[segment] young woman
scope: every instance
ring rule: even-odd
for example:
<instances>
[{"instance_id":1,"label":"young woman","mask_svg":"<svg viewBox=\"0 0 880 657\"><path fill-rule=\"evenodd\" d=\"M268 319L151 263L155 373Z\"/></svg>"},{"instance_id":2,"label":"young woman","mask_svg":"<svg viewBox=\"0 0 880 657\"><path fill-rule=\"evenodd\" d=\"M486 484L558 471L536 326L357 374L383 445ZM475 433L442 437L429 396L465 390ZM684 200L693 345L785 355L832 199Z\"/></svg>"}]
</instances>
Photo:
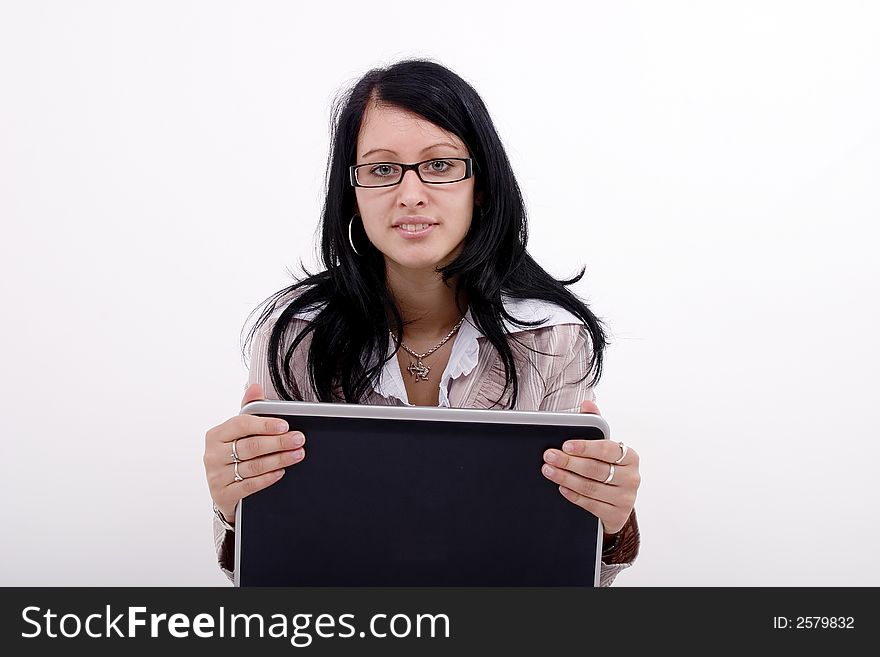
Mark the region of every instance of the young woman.
<instances>
[{"instance_id":1,"label":"young woman","mask_svg":"<svg viewBox=\"0 0 880 657\"><path fill-rule=\"evenodd\" d=\"M371 404L598 412L592 391L601 374L606 337L601 323L585 303L566 288L583 276L557 282L528 255L526 213L517 181L484 103L470 85L447 68L429 61L409 60L366 73L336 106L322 223L322 270L271 296L247 340L252 342L249 384L242 404L261 398ZM634 505L640 480L637 452L620 442L575 440L544 453L543 475L560 489L560 503L573 503L601 518L605 531L600 583L607 585L637 557L639 541ZM215 510L215 539L220 567L232 577L235 507L241 498L275 483L287 468L305 459L305 437L293 427L279 427L270 419L238 414L207 432L204 463Z\"/></svg>"}]
</instances>

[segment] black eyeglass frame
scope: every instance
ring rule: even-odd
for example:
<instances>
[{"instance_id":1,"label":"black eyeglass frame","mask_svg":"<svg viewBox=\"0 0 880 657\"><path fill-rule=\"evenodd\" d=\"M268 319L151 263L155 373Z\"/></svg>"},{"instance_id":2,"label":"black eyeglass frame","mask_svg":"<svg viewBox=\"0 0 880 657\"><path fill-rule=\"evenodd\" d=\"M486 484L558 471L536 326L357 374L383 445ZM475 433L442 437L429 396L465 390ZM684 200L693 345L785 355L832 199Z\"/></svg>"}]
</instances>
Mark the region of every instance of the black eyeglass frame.
<instances>
[{"instance_id":1,"label":"black eyeglass frame","mask_svg":"<svg viewBox=\"0 0 880 657\"><path fill-rule=\"evenodd\" d=\"M395 186L401 183L406 172L410 170L414 170L420 181L426 184L438 185L455 183L471 178L474 174L474 163L473 158L451 157L435 157L412 164L408 164L386 161L365 163L357 165L353 165L349 167L350 182L353 187L359 187L367 189L374 189ZM449 161L452 160L465 162L465 172L464 177L450 181L428 181L423 179L418 168L423 164L434 161ZM399 179L395 182L381 185L365 185L361 184L357 181L356 172L358 168L378 165L392 165L401 167L401 171Z\"/></svg>"}]
</instances>

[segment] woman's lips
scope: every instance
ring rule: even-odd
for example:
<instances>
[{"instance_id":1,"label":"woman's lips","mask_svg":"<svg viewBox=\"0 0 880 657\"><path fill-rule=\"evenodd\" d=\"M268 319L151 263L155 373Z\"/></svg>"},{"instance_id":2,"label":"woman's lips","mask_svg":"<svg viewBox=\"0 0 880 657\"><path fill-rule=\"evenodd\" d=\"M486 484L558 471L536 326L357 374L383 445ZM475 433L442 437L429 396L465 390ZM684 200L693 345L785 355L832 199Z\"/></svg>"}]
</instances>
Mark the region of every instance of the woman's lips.
<instances>
[{"instance_id":1,"label":"woman's lips","mask_svg":"<svg viewBox=\"0 0 880 657\"><path fill-rule=\"evenodd\" d=\"M415 230L407 230L403 225L395 226L394 229L399 235L406 239L418 239L426 236L431 233L436 226L436 224L431 224L423 228ZM421 224L413 224L409 226L418 226Z\"/></svg>"}]
</instances>

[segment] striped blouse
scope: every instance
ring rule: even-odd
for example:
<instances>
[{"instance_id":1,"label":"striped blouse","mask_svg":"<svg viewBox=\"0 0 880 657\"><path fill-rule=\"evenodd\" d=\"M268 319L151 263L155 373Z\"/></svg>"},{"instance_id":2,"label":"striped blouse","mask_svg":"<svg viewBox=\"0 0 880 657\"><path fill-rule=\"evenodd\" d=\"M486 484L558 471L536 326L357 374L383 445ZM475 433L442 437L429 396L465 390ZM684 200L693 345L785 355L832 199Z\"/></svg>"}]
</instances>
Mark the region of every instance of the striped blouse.
<instances>
[{"instance_id":1,"label":"striped blouse","mask_svg":"<svg viewBox=\"0 0 880 657\"><path fill-rule=\"evenodd\" d=\"M533 410L564 412L579 412L581 400L596 400L594 391L584 379L590 355L590 337L581 321L565 309L545 301L504 299L505 309L516 319L530 321L541 320L539 325L523 329L505 321L506 331L516 339L510 343L517 366L519 389L514 410ZM505 392L504 367L499 353L476 327L468 310L454 341L448 362L439 382L439 407L488 409L506 407L512 394L510 388ZM276 309L254 338L251 350L248 384L261 383L266 400L279 400L280 396L272 384L268 366L268 342L272 327L283 309ZM602 557L600 586L609 586L620 571L630 566L637 555L640 542L636 518L633 512L614 551ZM397 358L391 358L386 364L375 387L369 393L365 403L373 405L410 405ZM214 533L219 565L225 574L232 580L234 564L234 534L215 517ZM291 361L291 370L304 401L319 401L308 383L306 357L311 336L307 336L296 350ZM296 335L313 318L317 311L298 314L288 330L287 336ZM388 355L393 356L396 348L389 335Z\"/></svg>"}]
</instances>

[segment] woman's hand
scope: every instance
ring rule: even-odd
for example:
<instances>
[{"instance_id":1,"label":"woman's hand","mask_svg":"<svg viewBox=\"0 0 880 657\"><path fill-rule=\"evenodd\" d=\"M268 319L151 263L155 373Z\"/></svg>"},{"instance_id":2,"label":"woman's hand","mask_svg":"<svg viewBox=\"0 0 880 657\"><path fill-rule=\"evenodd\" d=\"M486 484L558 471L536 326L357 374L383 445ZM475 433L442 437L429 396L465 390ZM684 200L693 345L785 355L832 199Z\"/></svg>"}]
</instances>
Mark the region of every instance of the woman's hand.
<instances>
[{"instance_id":1,"label":"woman's hand","mask_svg":"<svg viewBox=\"0 0 880 657\"><path fill-rule=\"evenodd\" d=\"M282 420L251 415L236 415L208 431L205 440L204 464L210 493L215 505L230 523L234 523L235 509L239 500L278 481L284 473L284 468L302 461L305 455L304 447L305 437L301 432L288 430L287 424ZM262 387L258 384L253 384L246 389L241 407L252 401L263 399Z\"/></svg>"},{"instance_id":2,"label":"woman's hand","mask_svg":"<svg viewBox=\"0 0 880 657\"><path fill-rule=\"evenodd\" d=\"M571 502L594 514L601 520L606 534L615 534L623 528L633 510L640 481L638 453L628 446L624 449L619 442L608 440L566 440L561 450L549 449L544 453L544 464L541 469L545 477L558 484L560 493ZM599 414L598 405L589 401L583 401L579 412Z\"/></svg>"}]
</instances>

